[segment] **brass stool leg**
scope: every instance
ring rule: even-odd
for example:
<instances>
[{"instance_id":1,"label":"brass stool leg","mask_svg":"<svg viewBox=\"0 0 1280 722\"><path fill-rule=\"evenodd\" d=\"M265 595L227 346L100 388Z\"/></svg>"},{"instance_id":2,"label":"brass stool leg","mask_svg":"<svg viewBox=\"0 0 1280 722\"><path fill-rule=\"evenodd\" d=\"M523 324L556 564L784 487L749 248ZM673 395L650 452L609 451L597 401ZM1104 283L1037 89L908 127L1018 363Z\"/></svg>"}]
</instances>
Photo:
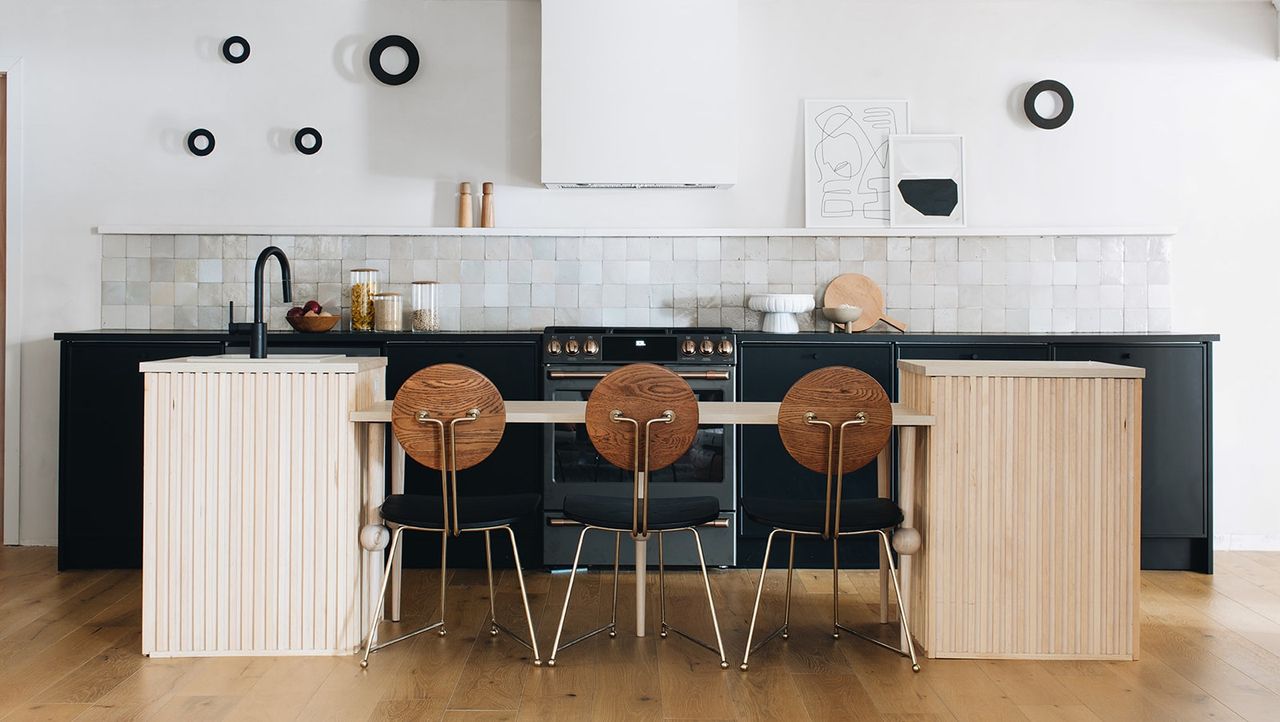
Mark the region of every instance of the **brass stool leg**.
<instances>
[{"instance_id":1,"label":"brass stool leg","mask_svg":"<svg viewBox=\"0 0 1280 722\"><path fill-rule=\"evenodd\" d=\"M760 604L762 590L772 545L775 536L780 530L774 528L768 536L754 605L750 624L744 657L740 667L743 672L748 670L749 655L753 650L752 641ZM767 642L769 638L765 638L757 647Z\"/></svg>"},{"instance_id":2,"label":"brass stool leg","mask_svg":"<svg viewBox=\"0 0 1280 722\"><path fill-rule=\"evenodd\" d=\"M371 626L366 640L365 649L361 663L361 668L367 668L369 656L376 642L376 634L381 615L385 606L386 591L391 574L395 557L403 531L403 527L396 527L390 547L387 562L385 566L378 602L372 616Z\"/></svg>"},{"instance_id":3,"label":"brass stool leg","mask_svg":"<svg viewBox=\"0 0 1280 722\"><path fill-rule=\"evenodd\" d=\"M666 621L665 586L664 548L663 541L665 536L663 532L658 532L658 559L659 575L660 597L660 637L665 638L668 636L668 626Z\"/></svg>"},{"instance_id":4,"label":"brass stool leg","mask_svg":"<svg viewBox=\"0 0 1280 722\"><path fill-rule=\"evenodd\" d=\"M488 586L489 590L490 612L489 620L490 624L490 636L497 636L498 630L496 623L495 594L494 590L490 532L487 528L484 532Z\"/></svg>"},{"instance_id":5,"label":"brass stool leg","mask_svg":"<svg viewBox=\"0 0 1280 722\"><path fill-rule=\"evenodd\" d=\"M879 533L886 553L890 571L890 577L893 582L894 589L898 604L900 624L905 632L904 636L907 642L907 651L912 663L913 672L919 672L920 668L915 653L913 640L906 612L901 593L896 567L894 563L888 535L882 529Z\"/></svg>"},{"instance_id":6,"label":"brass stool leg","mask_svg":"<svg viewBox=\"0 0 1280 722\"><path fill-rule=\"evenodd\" d=\"M615 554L613 574L613 593L611 619L608 635L612 638L616 638L617 634L616 629L617 607L619 581L620 551L621 531L615 534Z\"/></svg>"},{"instance_id":7,"label":"brass stool leg","mask_svg":"<svg viewBox=\"0 0 1280 722\"><path fill-rule=\"evenodd\" d=\"M839 537L834 535L832 539L833 549L833 565L832 569L833 595L832 601L833 605L833 630L832 637L839 640L840 634L840 625L838 616L839 608L839 578L838 547Z\"/></svg>"},{"instance_id":8,"label":"brass stool leg","mask_svg":"<svg viewBox=\"0 0 1280 722\"><path fill-rule=\"evenodd\" d=\"M552 649L551 655L547 662L547 666L554 667L556 663L556 656L559 650L560 641L575 579L583 543L586 534L590 527L584 527L580 535L571 568L571 573L564 603Z\"/></svg>"},{"instance_id":9,"label":"brass stool leg","mask_svg":"<svg viewBox=\"0 0 1280 722\"><path fill-rule=\"evenodd\" d=\"M534 628L523 574L514 532L509 525L506 529L510 538L513 554L514 562L521 591L522 600L526 616L530 638L530 646L534 655L534 666L541 666L542 662L538 650ZM486 530L486 544L488 541L488 534Z\"/></svg>"},{"instance_id":10,"label":"brass stool leg","mask_svg":"<svg viewBox=\"0 0 1280 722\"><path fill-rule=\"evenodd\" d=\"M796 534L792 533L790 536L790 545L788 561L786 588L786 596L784 610L784 620L780 636L784 639L789 639L789 616L791 601L792 582L794 565L794 555L796 538Z\"/></svg>"},{"instance_id":11,"label":"brass stool leg","mask_svg":"<svg viewBox=\"0 0 1280 722\"><path fill-rule=\"evenodd\" d=\"M440 592L440 627L438 633L441 637L446 636L447 632L445 628L445 612L447 581L447 551L448 531L443 531L441 539L441 569Z\"/></svg>"},{"instance_id":12,"label":"brass stool leg","mask_svg":"<svg viewBox=\"0 0 1280 722\"><path fill-rule=\"evenodd\" d=\"M718 652L720 657L720 665L722 669L727 669L729 665L726 658L716 612L701 542L700 535L695 527L689 530L694 534L697 545L700 565L706 591L717 643Z\"/></svg>"}]
</instances>

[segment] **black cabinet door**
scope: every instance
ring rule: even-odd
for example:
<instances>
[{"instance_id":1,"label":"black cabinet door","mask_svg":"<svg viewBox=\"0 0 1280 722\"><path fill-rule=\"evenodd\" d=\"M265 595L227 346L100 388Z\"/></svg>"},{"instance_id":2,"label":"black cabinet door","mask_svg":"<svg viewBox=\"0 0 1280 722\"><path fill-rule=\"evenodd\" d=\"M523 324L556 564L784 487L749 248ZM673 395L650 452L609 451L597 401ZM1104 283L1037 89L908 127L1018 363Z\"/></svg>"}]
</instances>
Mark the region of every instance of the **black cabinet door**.
<instances>
[{"instance_id":1,"label":"black cabinet door","mask_svg":"<svg viewBox=\"0 0 1280 722\"><path fill-rule=\"evenodd\" d=\"M1055 345L1056 358L1060 360L1091 360L1141 367L1148 371L1143 383L1142 436L1142 536L1147 537L1204 537L1208 534L1207 517L1206 355L1203 345L1116 346L1106 345Z\"/></svg>"},{"instance_id":2,"label":"black cabinet door","mask_svg":"<svg viewBox=\"0 0 1280 722\"><path fill-rule=\"evenodd\" d=\"M878 381L893 399L893 352L890 343L828 345L799 343L794 345L743 345L739 357L740 401L780 401L792 384L808 372L831 365L849 366L866 372ZM784 449L775 426L741 426L740 496L823 499L826 478L801 466ZM757 565L761 562L769 529L740 515L738 563L743 566ZM842 540L840 550L841 566L847 568L871 568L879 564L874 536ZM802 537L796 546L796 564L800 567L830 567L832 554L830 544ZM877 491L875 462L846 476L844 488L845 498L874 497ZM785 551L774 551L775 559L782 559Z\"/></svg>"},{"instance_id":3,"label":"black cabinet door","mask_svg":"<svg viewBox=\"0 0 1280 722\"><path fill-rule=\"evenodd\" d=\"M457 363L474 369L490 378L505 400L536 400L540 398L539 356L536 342L469 342L465 344L418 342L410 343L387 343L387 391L389 399L412 374L425 367L441 363ZM533 492L542 493L542 428L536 424L508 424L500 443L491 456L479 465L458 473L459 496L474 496ZM404 564L413 567L438 567L440 562L439 536L435 534L406 532ZM542 519L540 513L514 525L522 564L526 567L540 566L542 557ZM485 562L483 534L464 534L459 538L449 540L447 551L451 567L483 568ZM406 459L405 492L439 496L441 480L439 473ZM504 531L491 537L495 564L510 567L512 559L509 541Z\"/></svg>"},{"instance_id":4,"label":"black cabinet door","mask_svg":"<svg viewBox=\"0 0 1280 722\"><path fill-rule=\"evenodd\" d=\"M1009 344L1001 343L979 344L950 344L932 343L928 344L906 343L897 343L898 358L906 359L1017 360L1051 360L1052 352L1049 344Z\"/></svg>"},{"instance_id":5,"label":"black cabinet door","mask_svg":"<svg viewBox=\"0 0 1280 722\"><path fill-rule=\"evenodd\" d=\"M138 367L141 362L187 356L215 355L223 352L222 343L147 343L63 342L61 352L61 380L59 458L59 568L140 568L142 563L143 443L144 383Z\"/></svg>"}]
</instances>

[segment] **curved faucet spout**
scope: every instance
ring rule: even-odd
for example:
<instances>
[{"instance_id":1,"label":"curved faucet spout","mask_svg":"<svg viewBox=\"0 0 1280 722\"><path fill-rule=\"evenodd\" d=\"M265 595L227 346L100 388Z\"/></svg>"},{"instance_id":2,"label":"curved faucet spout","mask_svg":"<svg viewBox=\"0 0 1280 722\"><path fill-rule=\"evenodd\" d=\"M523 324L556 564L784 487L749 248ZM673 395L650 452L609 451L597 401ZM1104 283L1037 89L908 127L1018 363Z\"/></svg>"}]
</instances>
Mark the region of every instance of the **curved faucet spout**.
<instances>
[{"instance_id":1,"label":"curved faucet spout","mask_svg":"<svg viewBox=\"0 0 1280 722\"><path fill-rule=\"evenodd\" d=\"M266 324L263 318L264 308L264 273L266 264L269 258L276 257L281 269L282 297L286 303L292 302L291 269L286 255L279 247L269 246L260 253L255 264L254 277L254 312L250 343L250 358L265 358L267 354Z\"/></svg>"}]
</instances>

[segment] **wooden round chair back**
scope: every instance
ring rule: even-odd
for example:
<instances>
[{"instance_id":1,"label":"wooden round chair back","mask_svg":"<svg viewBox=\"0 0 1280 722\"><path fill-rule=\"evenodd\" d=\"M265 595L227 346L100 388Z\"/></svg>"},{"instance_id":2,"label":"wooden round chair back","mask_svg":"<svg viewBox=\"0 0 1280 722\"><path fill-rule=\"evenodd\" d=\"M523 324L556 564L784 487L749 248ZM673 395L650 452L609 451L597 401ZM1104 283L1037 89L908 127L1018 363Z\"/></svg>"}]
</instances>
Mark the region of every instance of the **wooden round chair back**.
<instances>
[{"instance_id":1,"label":"wooden round chair back","mask_svg":"<svg viewBox=\"0 0 1280 722\"><path fill-rule=\"evenodd\" d=\"M643 439L646 423L663 417L665 412L672 412L670 423L659 421L649 426L648 470L654 471L670 466L690 448L696 435L698 423L698 406L696 397L687 382L671 371L652 364L631 364L618 369L605 376L592 391L586 405L586 425L589 438L598 452L613 465L629 471L636 471L636 447L637 431ZM637 421L638 425L614 419L620 411L620 417ZM644 449L640 448L639 466L644 467Z\"/></svg>"},{"instance_id":2,"label":"wooden round chair back","mask_svg":"<svg viewBox=\"0 0 1280 722\"><path fill-rule=\"evenodd\" d=\"M499 391L487 377L471 368L456 364L438 364L420 370L407 379L397 393L392 406L392 425L395 436L409 457L430 469L459 471L477 465L491 454L502 438L506 424L505 405ZM449 465L442 452L441 432L451 427L455 445L453 465Z\"/></svg>"},{"instance_id":3,"label":"wooden round chair back","mask_svg":"<svg viewBox=\"0 0 1280 722\"><path fill-rule=\"evenodd\" d=\"M842 425L847 424L844 433L842 469L846 474L860 468L875 459L888 442L892 426L892 407L886 392L875 379L863 372L849 367L833 366L812 371L800 379L789 389L780 405L778 417L778 430L784 446L790 455L806 468L824 475L828 473L839 447Z\"/></svg>"}]
</instances>

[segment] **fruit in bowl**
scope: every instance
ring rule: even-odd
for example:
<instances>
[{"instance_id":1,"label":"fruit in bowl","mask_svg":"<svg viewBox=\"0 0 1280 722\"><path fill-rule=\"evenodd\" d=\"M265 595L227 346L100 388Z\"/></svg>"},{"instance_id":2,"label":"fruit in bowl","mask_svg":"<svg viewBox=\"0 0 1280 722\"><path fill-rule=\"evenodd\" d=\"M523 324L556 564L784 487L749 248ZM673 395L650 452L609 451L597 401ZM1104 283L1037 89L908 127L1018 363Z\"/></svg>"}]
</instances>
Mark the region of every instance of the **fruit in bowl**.
<instances>
[{"instance_id":1,"label":"fruit in bowl","mask_svg":"<svg viewBox=\"0 0 1280 722\"><path fill-rule=\"evenodd\" d=\"M320 303L311 299L301 306L292 307L286 314L286 319L295 330L306 333L317 333L329 331L336 325L340 317L324 310Z\"/></svg>"}]
</instances>

